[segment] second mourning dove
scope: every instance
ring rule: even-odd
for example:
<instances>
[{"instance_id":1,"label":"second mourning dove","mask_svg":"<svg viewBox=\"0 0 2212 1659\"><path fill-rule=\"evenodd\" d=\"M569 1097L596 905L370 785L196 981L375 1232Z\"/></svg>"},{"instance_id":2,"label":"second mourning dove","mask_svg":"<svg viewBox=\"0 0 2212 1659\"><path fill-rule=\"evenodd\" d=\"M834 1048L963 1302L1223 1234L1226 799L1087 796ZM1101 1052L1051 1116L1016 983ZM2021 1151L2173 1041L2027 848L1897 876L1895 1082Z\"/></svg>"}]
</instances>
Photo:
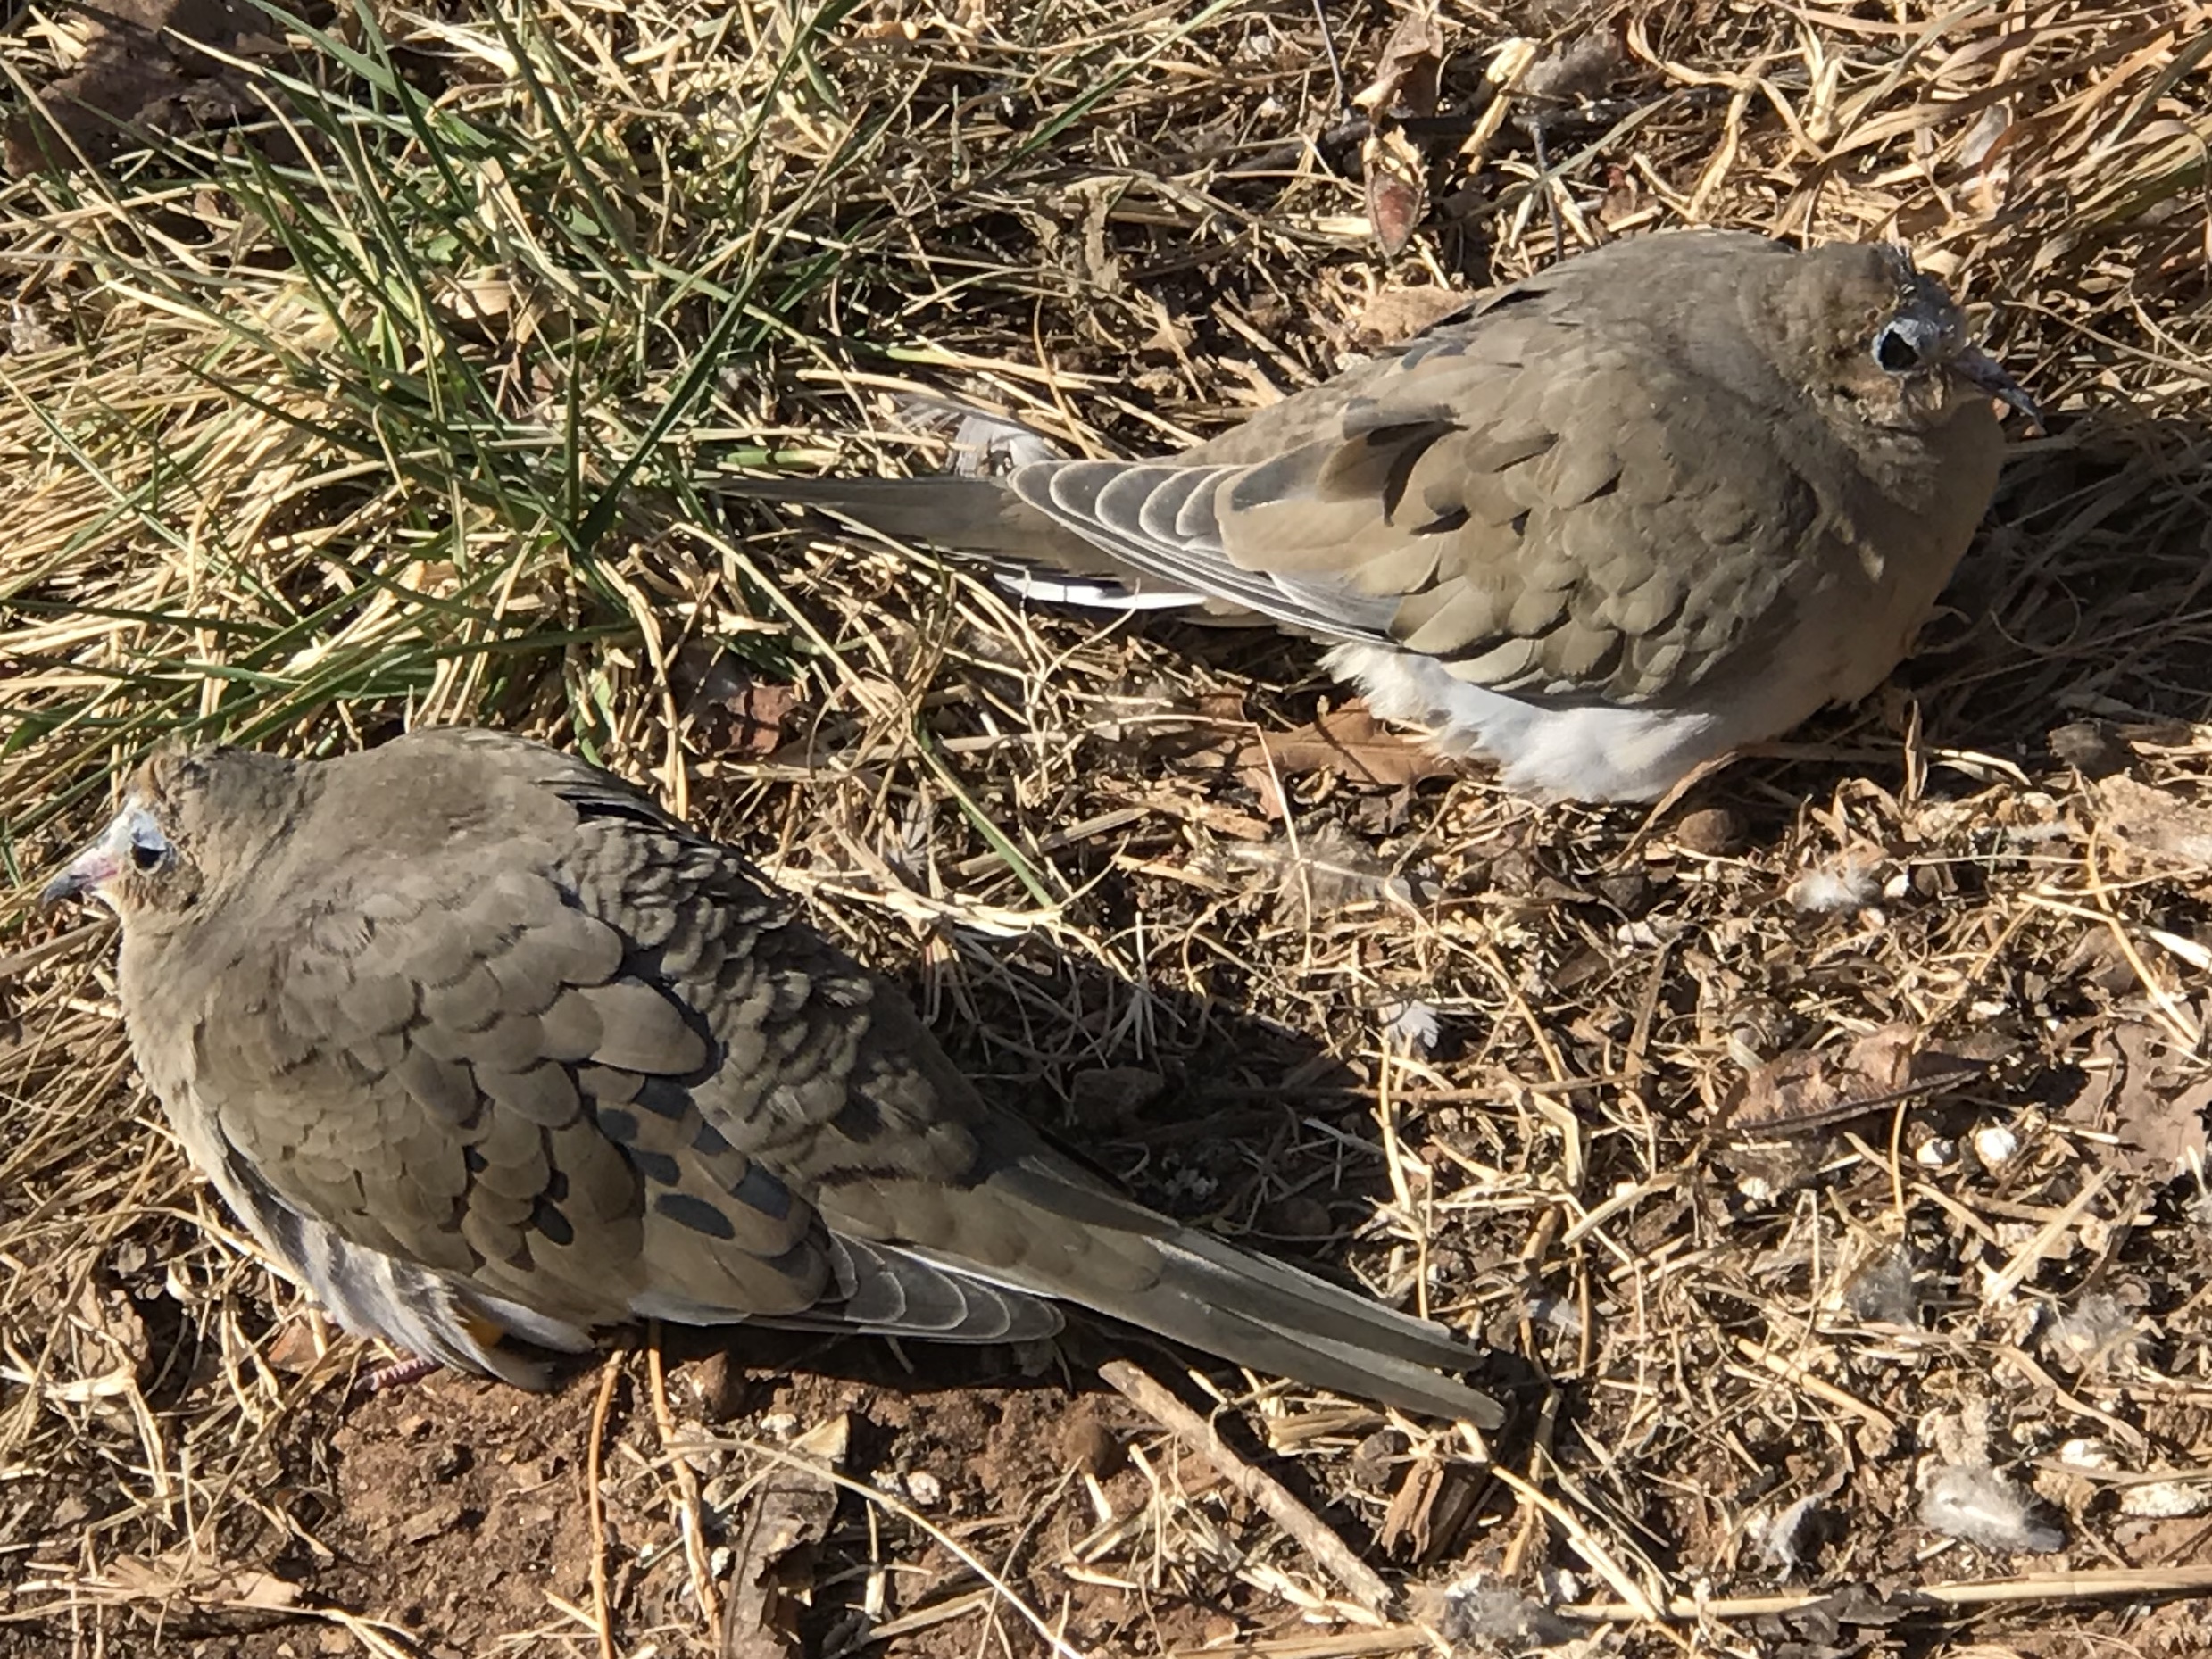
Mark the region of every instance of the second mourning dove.
<instances>
[{"instance_id":1,"label":"second mourning dove","mask_svg":"<svg viewBox=\"0 0 2212 1659\"><path fill-rule=\"evenodd\" d=\"M1063 1299L1260 1370L1418 1413L1496 1425L1498 1405L1449 1377L1481 1353L1457 1335L1140 1207L983 1099L945 1057L905 999L827 943L732 850L692 833L615 777L539 744L494 732L426 729L368 751L310 764L231 748L156 758L134 778L109 829L46 887L47 900L83 892L110 904L121 920L119 993L134 1053L191 1157L261 1242L346 1326L447 1365L542 1386L545 1353L587 1350L596 1329L645 1317L711 1327L744 1322L974 1342L1036 1339L1059 1331Z\"/></svg>"},{"instance_id":2,"label":"second mourning dove","mask_svg":"<svg viewBox=\"0 0 2212 1659\"><path fill-rule=\"evenodd\" d=\"M2034 416L2021 389L1971 343L1956 303L1897 246L1840 245L1800 251L1745 233L1696 231L1642 236L1591 251L1489 296L1468 313L1180 453L1152 460L1016 460L988 477L735 482L736 493L823 506L886 534L1002 560L1056 567L1082 579L1009 584L1038 597L1147 609L1186 603L1220 622L1268 622L1332 643L1326 663L1382 717L1432 728L1440 748L1496 760L1507 787L1543 799L1651 800L1710 758L1779 734L1825 704L1864 697L1896 666L1963 553L1994 492L2003 441L1992 397Z\"/></svg>"}]
</instances>

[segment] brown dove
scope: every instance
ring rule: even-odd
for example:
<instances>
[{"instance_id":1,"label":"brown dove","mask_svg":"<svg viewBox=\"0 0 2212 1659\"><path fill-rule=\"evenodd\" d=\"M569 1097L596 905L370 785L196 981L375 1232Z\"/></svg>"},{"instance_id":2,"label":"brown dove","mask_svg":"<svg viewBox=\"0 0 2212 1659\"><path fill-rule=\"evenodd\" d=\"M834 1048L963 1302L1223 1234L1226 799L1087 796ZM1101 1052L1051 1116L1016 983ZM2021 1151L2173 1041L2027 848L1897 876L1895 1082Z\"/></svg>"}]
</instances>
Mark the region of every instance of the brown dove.
<instances>
[{"instance_id":1,"label":"brown dove","mask_svg":"<svg viewBox=\"0 0 2212 1659\"><path fill-rule=\"evenodd\" d=\"M1824 705L1863 697L1899 662L1969 543L1994 491L2004 442L1992 398L2034 416L2025 393L1970 342L1960 310L1900 246L1842 245L1801 251L1744 233L1685 231L1613 243L1497 292L1455 319L1181 453L1147 461L1036 458L1036 443L1006 444L985 477L730 482L738 494L823 506L885 534L998 559L1056 567L1077 578L1010 581L1032 597L1136 609L1191 605L1216 621L1274 624L1332 643L1326 664L1385 718L1430 728L1443 751L1495 760L1507 787L1540 799L1651 800L1709 759L1781 734Z\"/></svg>"},{"instance_id":2,"label":"brown dove","mask_svg":"<svg viewBox=\"0 0 2212 1659\"><path fill-rule=\"evenodd\" d=\"M120 998L135 1054L189 1155L259 1240L346 1326L444 1365L541 1387L546 1353L586 1351L599 1329L644 1317L711 1326L746 1323L980 1342L1049 1337L1066 1300L1257 1369L1426 1414L1496 1425L1497 1404L1451 1378L1481 1352L1454 1334L1140 1207L975 1091L901 996L827 942L732 850L692 833L618 779L547 747L495 732L426 729L365 752L311 763L225 747L155 759L133 779L108 830L48 885L44 897L96 896L121 918Z\"/></svg>"}]
</instances>

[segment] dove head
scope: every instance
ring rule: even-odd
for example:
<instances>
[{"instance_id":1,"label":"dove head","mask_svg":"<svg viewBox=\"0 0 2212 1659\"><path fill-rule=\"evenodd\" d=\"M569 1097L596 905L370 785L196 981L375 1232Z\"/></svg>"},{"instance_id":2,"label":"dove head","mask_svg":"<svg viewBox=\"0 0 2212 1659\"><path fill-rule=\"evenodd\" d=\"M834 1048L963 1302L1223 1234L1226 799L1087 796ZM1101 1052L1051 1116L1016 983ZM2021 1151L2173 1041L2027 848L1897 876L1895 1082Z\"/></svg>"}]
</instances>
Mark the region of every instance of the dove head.
<instances>
[{"instance_id":1,"label":"dove head","mask_svg":"<svg viewBox=\"0 0 2212 1659\"><path fill-rule=\"evenodd\" d=\"M204 900L229 890L245 876L302 803L302 768L282 758L221 747L158 754L140 768L125 788L120 809L103 834L43 888L42 905L80 895L108 905L126 926L164 927L182 920Z\"/></svg>"},{"instance_id":2,"label":"dove head","mask_svg":"<svg viewBox=\"0 0 2212 1659\"><path fill-rule=\"evenodd\" d=\"M1966 316L1937 280L1914 268L1908 252L1900 245L1837 244L1815 249L1792 264L1776 299L1782 337L1804 354L1801 361L1789 365L1817 399L1842 418L1884 429L1917 434L1947 425L1965 408L1997 399L2042 425L2040 414L2023 389L1969 340Z\"/></svg>"}]
</instances>

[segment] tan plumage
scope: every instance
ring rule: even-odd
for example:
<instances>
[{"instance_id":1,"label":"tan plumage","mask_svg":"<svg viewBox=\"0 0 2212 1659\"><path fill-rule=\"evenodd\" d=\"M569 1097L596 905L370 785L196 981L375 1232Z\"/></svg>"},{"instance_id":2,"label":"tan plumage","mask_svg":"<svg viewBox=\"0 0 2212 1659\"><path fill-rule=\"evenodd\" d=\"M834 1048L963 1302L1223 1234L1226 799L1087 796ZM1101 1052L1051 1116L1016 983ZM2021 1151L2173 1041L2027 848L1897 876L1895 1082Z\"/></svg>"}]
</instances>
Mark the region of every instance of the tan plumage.
<instances>
[{"instance_id":1,"label":"tan plumage","mask_svg":"<svg viewBox=\"0 0 2212 1659\"><path fill-rule=\"evenodd\" d=\"M1393 353L1270 407L1209 443L1156 461L1027 460L988 477L736 482L737 493L825 506L888 534L1099 578L1026 584L1044 597L1152 609L1179 597L1217 621L1275 623L1333 643L1328 664L1385 716L1434 727L1443 747L1499 760L1508 784L1543 798L1651 799L1709 758L1783 732L1825 703L1863 697L1896 665L1967 547L1993 492L2003 444L1992 395L2033 413L2025 395L1967 341L1963 317L1943 290L1894 247L1842 245L1801 252L1745 234L1688 231L1611 244L1507 288Z\"/></svg>"},{"instance_id":2,"label":"tan plumage","mask_svg":"<svg viewBox=\"0 0 2212 1659\"><path fill-rule=\"evenodd\" d=\"M647 1315L707 1326L746 1321L977 1341L1049 1336L1067 1299L1238 1362L1415 1411L1495 1424L1496 1405L1445 1376L1479 1352L1451 1334L1142 1209L979 1098L901 997L827 943L732 850L690 833L613 777L540 745L495 733L446 729L316 764L227 749L156 759L134 780L109 831L49 885L48 897L90 892L121 917L120 993L135 1054L192 1157L258 1237L347 1324L445 1364L536 1383L544 1350L581 1351L597 1329Z\"/></svg>"}]
</instances>

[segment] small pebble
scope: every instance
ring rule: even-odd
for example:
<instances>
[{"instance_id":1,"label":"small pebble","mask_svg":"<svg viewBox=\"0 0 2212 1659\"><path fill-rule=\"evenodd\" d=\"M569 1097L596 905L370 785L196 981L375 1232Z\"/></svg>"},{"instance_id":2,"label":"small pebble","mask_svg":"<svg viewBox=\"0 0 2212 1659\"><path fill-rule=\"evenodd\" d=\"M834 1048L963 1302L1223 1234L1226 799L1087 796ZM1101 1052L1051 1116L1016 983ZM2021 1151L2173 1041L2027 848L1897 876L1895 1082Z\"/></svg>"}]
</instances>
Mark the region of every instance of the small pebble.
<instances>
[{"instance_id":1,"label":"small pebble","mask_svg":"<svg viewBox=\"0 0 2212 1659\"><path fill-rule=\"evenodd\" d=\"M1060 1450L1063 1461L1101 1480L1108 1479L1123 1466L1127 1457L1121 1443L1103 1421L1094 1400L1078 1400L1065 1417L1060 1435Z\"/></svg>"},{"instance_id":2,"label":"small pebble","mask_svg":"<svg viewBox=\"0 0 2212 1659\"><path fill-rule=\"evenodd\" d=\"M2199 1516L2212 1509L2212 1486L2200 1481L2154 1481L2122 1488L2117 1505L2120 1514L2140 1518L2173 1518Z\"/></svg>"},{"instance_id":3,"label":"small pebble","mask_svg":"<svg viewBox=\"0 0 2212 1659\"><path fill-rule=\"evenodd\" d=\"M1671 829L1670 837L1676 844L1688 850L1709 856L1724 855L1740 847L1747 828L1742 815L1728 808L1710 807L1688 811Z\"/></svg>"},{"instance_id":4,"label":"small pebble","mask_svg":"<svg viewBox=\"0 0 2212 1659\"><path fill-rule=\"evenodd\" d=\"M2014 1132L2002 1125L1988 1125L1975 1131L1971 1141L1975 1156L1985 1169L1993 1174L1999 1172L2017 1156L2019 1150L2019 1140Z\"/></svg>"},{"instance_id":5,"label":"small pebble","mask_svg":"<svg viewBox=\"0 0 2212 1659\"><path fill-rule=\"evenodd\" d=\"M2134 759L2133 752L2108 721L2090 719L2063 725L2050 731L2046 741L2053 757L2094 779L2125 770Z\"/></svg>"},{"instance_id":6,"label":"small pebble","mask_svg":"<svg viewBox=\"0 0 2212 1659\"><path fill-rule=\"evenodd\" d=\"M1398 1431L1386 1429L1369 1434L1352 1451L1348 1473L1353 1486L1374 1493L1388 1489L1394 1474L1397 1461L1407 1450L1409 1443L1406 1436Z\"/></svg>"}]
</instances>

